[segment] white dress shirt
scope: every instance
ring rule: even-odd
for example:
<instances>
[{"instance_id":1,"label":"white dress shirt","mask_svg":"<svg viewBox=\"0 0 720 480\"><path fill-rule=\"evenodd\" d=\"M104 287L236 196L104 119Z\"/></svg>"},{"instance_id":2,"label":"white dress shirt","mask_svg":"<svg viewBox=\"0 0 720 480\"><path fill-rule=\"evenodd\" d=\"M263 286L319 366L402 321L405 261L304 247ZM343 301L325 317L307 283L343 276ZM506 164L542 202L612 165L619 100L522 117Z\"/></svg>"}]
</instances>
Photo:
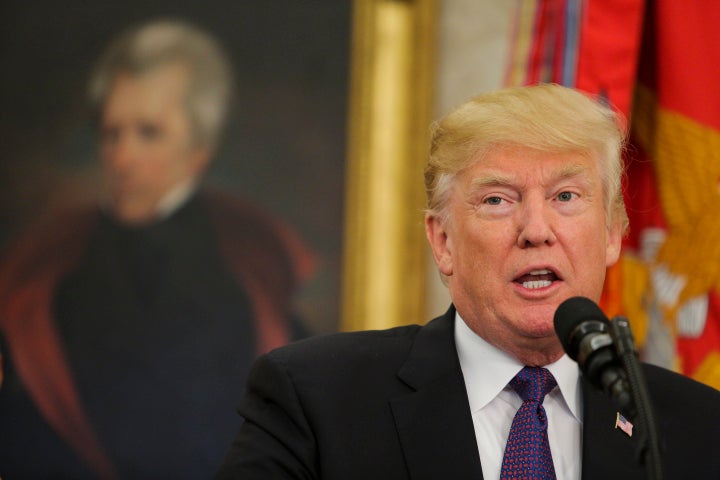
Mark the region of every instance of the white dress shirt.
<instances>
[{"instance_id":1,"label":"white dress shirt","mask_svg":"<svg viewBox=\"0 0 720 480\"><path fill-rule=\"evenodd\" d=\"M490 344L473 332L456 313L455 324L455 341L467 391L484 478L488 480L499 479L506 442L515 414L522 404L522 398L507 384L524 366L513 357ZM548 419L548 437L557 480L579 480L581 475L582 429L582 406L579 370L576 363L564 354L557 362L545 366L554 376L558 386L546 395L543 403Z\"/></svg>"},{"instance_id":2,"label":"white dress shirt","mask_svg":"<svg viewBox=\"0 0 720 480\"><path fill-rule=\"evenodd\" d=\"M157 220L163 220L169 217L183 206L195 192L197 188L197 182L193 180L178 184L173 187L161 198L156 207L156 216Z\"/></svg>"}]
</instances>

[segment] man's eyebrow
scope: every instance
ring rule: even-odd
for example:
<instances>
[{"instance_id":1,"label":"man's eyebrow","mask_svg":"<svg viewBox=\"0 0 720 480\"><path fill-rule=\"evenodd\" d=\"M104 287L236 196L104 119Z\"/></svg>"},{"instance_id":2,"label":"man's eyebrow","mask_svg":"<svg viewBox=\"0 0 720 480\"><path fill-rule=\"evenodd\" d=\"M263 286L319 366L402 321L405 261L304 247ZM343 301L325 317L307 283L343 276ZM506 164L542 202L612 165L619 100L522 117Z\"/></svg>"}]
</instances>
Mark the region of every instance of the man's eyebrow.
<instances>
[{"instance_id":1,"label":"man's eyebrow","mask_svg":"<svg viewBox=\"0 0 720 480\"><path fill-rule=\"evenodd\" d=\"M574 165L567 165L561 168L555 175L556 178L564 179L574 177L582 177L586 178L589 177L590 170L587 166L583 165L576 164Z\"/></svg>"},{"instance_id":2,"label":"man's eyebrow","mask_svg":"<svg viewBox=\"0 0 720 480\"><path fill-rule=\"evenodd\" d=\"M561 182L567 180L571 180L584 189L593 189L593 178L591 169L584 165L568 165L557 171L554 177L556 182Z\"/></svg>"},{"instance_id":3,"label":"man's eyebrow","mask_svg":"<svg viewBox=\"0 0 720 480\"><path fill-rule=\"evenodd\" d=\"M480 177L473 179L470 184L471 191L480 189L484 187L509 187L516 183L511 176L496 172L490 172ZM572 165L565 165L552 174L553 182L574 178L579 178L583 183L591 181L590 170L587 166L578 164Z\"/></svg>"},{"instance_id":4,"label":"man's eyebrow","mask_svg":"<svg viewBox=\"0 0 720 480\"><path fill-rule=\"evenodd\" d=\"M474 178L471 182L471 189L476 189L481 187L490 186L507 186L512 185L513 182L509 176L503 175L496 173L491 173L478 178Z\"/></svg>"}]
</instances>

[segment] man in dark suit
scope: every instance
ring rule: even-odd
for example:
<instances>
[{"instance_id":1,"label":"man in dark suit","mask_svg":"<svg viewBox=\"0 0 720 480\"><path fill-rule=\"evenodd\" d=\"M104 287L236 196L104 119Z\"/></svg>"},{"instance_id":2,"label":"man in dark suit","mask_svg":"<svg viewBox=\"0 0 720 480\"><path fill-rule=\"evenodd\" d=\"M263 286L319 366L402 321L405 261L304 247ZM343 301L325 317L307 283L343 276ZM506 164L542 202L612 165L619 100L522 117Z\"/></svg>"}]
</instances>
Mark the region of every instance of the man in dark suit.
<instances>
[{"instance_id":1,"label":"man in dark suit","mask_svg":"<svg viewBox=\"0 0 720 480\"><path fill-rule=\"evenodd\" d=\"M413 325L384 331L347 333L305 341L273 351L255 362L239 412L246 419L219 473L219 479L368 479L476 479L485 478L630 479L647 478L639 443L645 434L621 416L609 398L588 384L575 363L566 356L552 325L558 304L575 295L599 301L607 268L617 261L627 220L620 187L623 135L612 110L574 90L553 84L502 90L477 97L443 118L434 127L429 163L426 169L427 196L426 231L437 265L448 286L453 304L446 314L423 326ZM720 478L720 392L666 370L646 365L644 371L655 411L665 478Z\"/></svg>"},{"instance_id":2,"label":"man in dark suit","mask_svg":"<svg viewBox=\"0 0 720 480\"><path fill-rule=\"evenodd\" d=\"M0 333L6 377L0 393L0 476L6 479L210 478L237 428L222 412L232 411L244 387L235 380L245 377L255 356L287 342L301 331L292 310L293 294L310 272L313 257L292 230L248 200L201 186L203 174L215 152L232 88L229 62L213 37L189 24L175 21L153 21L128 30L106 50L91 80L91 94L96 108L100 156L106 185L100 204L79 205L39 223L15 242L0 263Z\"/></svg>"}]
</instances>

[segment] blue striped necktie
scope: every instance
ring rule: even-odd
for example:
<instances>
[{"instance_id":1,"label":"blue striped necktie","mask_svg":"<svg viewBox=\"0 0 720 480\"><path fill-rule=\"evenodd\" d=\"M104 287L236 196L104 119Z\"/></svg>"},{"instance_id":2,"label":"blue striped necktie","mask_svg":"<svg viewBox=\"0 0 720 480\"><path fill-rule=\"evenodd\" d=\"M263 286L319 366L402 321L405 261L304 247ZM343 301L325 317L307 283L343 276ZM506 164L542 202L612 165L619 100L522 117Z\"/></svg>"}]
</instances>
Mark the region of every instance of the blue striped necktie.
<instances>
[{"instance_id":1,"label":"blue striped necktie","mask_svg":"<svg viewBox=\"0 0 720 480\"><path fill-rule=\"evenodd\" d=\"M545 480L556 480L555 472L549 445L547 430L547 416L542 405L545 395L556 386L556 381L552 375L547 369L538 367L525 367L510 381L510 385L519 395L523 401L513 420L505 450L501 471L500 480L522 479Z\"/></svg>"}]
</instances>

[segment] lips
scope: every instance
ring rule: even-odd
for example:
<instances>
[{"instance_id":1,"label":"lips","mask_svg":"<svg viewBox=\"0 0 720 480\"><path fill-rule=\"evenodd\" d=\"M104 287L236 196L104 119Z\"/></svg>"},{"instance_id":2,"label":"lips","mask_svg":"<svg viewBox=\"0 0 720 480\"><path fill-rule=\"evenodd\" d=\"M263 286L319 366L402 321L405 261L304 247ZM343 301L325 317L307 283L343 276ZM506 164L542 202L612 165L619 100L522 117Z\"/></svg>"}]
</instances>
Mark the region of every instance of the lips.
<instances>
[{"instance_id":1,"label":"lips","mask_svg":"<svg viewBox=\"0 0 720 480\"><path fill-rule=\"evenodd\" d=\"M530 289L538 289L548 287L555 281L559 280L559 278L555 272L547 268L543 268L539 269L534 269L516 278L513 282L520 284L525 288Z\"/></svg>"}]
</instances>

